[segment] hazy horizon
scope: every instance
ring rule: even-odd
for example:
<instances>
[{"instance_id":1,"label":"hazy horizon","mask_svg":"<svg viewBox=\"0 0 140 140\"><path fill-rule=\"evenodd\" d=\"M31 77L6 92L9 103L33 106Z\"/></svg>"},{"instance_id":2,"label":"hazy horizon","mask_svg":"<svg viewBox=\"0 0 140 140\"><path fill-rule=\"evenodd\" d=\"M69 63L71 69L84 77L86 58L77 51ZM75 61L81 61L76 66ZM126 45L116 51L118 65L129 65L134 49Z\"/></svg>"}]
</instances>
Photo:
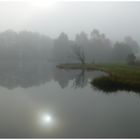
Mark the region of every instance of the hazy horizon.
<instances>
[{"instance_id":1,"label":"hazy horizon","mask_svg":"<svg viewBox=\"0 0 140 140\"><path fill-rule=\"evenodd\" d=\"M18 32L19 31L25 30L34 32L38 32L49 36L53 38L57 38L61 32L67 33L70 39L74 39L75 35L81 31L85 31L89 36L92 29L98 29L102 32L106 34L107 37L114 41L121 40L126 36L132 36L140 45L139 28L140 20L139 16L140 8L140 3L138 2L96 2L88 1L90 2L82 1L56 1L52 0L44 1L38 1L40 0L32 1L23 0L21 1L0 1L0 17L1 23L0 28L0 32L10 29Z\"/></svg>"}]
</instances>

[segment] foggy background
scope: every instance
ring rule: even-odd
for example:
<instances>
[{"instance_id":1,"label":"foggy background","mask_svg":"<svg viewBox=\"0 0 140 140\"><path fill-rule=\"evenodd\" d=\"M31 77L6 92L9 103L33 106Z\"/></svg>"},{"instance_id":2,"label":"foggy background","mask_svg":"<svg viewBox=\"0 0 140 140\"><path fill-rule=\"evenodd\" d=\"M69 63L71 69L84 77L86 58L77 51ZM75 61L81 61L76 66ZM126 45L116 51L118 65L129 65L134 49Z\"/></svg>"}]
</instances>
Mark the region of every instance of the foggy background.
<instances>
[{"instance_id":1,"label":"foggy background","mask_svg":"<svg viewBox=\"0 0 140 140\"><path fill-rule=\"evenodd\" d=\"M139 27L140 23L139 14L139 10L140 2L101 2L69 1L44 0L38 1L40 0L31 1L23 0L21 1L0 1L0 22L1 20L0 29L0 69L5 72L5 70L12 69L16 69L21 72L25 68L29 68L33 65L32 70L36 67L40 68L40 67L45 65L49 62L58 63L86 63L115 62L124 63L127 61L131 63L132 59L140 59L140 50L139 45L140 41L139 36ZM140 63L140 61L136 63Z\"/></svg>"},{"instance_id":2,"label":"foggy background","mask_svg":"<svg viewBox=\"0 0 140 140\"><path fill-rule=\"evenodd\" d=\"M94 2L88 1L90 2L84 1L68 1L42 0L37 0L31 1L23 0L21 1L0 1L0 22L1 20L0 29L1 32L6 30L11 29L15 31L27 30L35 32L39 32L43 34L48 35L53 38L56 38L61 32L65 32L68 34L69 38L74 39L75 35L76 34L82 31L84 31L89 34L93 28L98 29L102 32L106 34L108 37L114 41L118 40L122 40L124 36L128 36L129 35L133 37L140 44L140 34L139 36L140 28L139 29L140 21L139 15L140 11L140 2Z\"/></svg>"}]
</instances>

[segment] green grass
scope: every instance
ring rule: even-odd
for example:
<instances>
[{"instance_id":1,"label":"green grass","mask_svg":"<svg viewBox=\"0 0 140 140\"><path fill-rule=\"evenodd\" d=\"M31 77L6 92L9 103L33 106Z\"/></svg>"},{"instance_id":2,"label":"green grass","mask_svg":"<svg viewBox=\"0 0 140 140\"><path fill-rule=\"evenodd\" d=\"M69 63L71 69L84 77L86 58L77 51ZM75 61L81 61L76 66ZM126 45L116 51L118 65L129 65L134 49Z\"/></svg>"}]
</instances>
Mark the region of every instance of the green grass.
<instances>
[{"instance_id":1,"label":"green grass","mask_svg":"<svg viewBox=\"0 0 140 140\"><path fill-rule=\"evenodd\" d=\"M91 84L92 84L96 87L105 91L111 91L124 90L131 91L140 92L140 67L138 66L132 66L125 64L84 64L86 65L80 64L63 64L58 66L59 68L70 69L79 69L94 70L98 70L103 71L109 73L109 76L105 76L92 80Z\"/></svg>"}]
</instances>

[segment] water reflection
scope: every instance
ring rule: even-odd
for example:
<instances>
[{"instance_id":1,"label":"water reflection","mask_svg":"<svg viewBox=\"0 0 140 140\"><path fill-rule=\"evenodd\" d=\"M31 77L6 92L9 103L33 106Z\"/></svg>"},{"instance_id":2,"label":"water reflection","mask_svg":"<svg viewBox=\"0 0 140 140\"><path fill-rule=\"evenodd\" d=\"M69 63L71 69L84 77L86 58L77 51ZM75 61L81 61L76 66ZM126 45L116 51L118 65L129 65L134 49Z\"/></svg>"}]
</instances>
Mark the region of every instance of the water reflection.
<instances>
[{"instance_id":1,"label":"water reflection","mask_svg":"<svg viewBox=\"0 0 140 140\"><path fill-rule=\"evenodd\" d=\"M2 63L0 69L0 86L7 87L5 88L12 89L17 87L28 88L34 86L39 86L51 81L52 80L56 80L62 89L66 88L69 84L70 80L72 83L72 88L76 89L77 88L84 88L89 82L89 80L93 79L102 75L105 75L105 73L97 71L85 71L84 69L78 70L65 70L56 68L56 64L54 62L53 64L46 61L47 62L38 63L37 61L36 63L24 62L25 63L21 65L16 64L12 65L12 63L10 64ZM95 80L98 82L94 83L94 87L103 91L106 93L111 93L116 91L121 90L131 91L131 88L127 87L124 88L124 85L123 87L117 86L112 85L112 81L110 85L109 82L102 82L98 80L99 81ZM134 90L132 90L136 92L138 91Z\"/></svg>"},{"instance_id":2,"label":"water reflection","mask_svg":"<svg viewBox=\"0 0 140 140\"><path fill-rule=\"evenodd\" d=\"M49 126L53 124L53 118L51 114L47 113L42 113L44 114L40 114L40 122L42 126Z\"/></svg>"},{"instance_id":3,"label":"water reflection","mask_svg":"<svg viewBox=\"0 0 140 140\"><path fill-rule=\"evenodd\" d=\"M113 94L110 96L106 96L103 91L96 90L91 88L92 86L88 84L90 79L99 77L102 73L97 71L71 70L66 71L57 69L51 65L42 74L38 74L38 76L33 78L29 75L25 77L28 83L26 88L14 88L14 87L19 86L24 87L21 83L14 85L12 90L1 87L0 88L0 137L21 138L82 138L117 137L125 137L140 136L139 129L140 131L140 101L133 91L131 96L125 92L117 92L118 94ZM10 83L12 80L7 79ZM41 76L43 79L41 82ZM33 81L34 78L37 81ZM20 75L18 78L20 79ZM40 85L42 86L35 86Z\"/></svg>"},{"instance_id":4,"label":"water reflection","mask_svg":"<svg viewBox=\"0 0 140 140\"><path fill-rule=\"evenodd\" d=\"M73 80L73 88L82 88L86 86L88 82L89 77L90 78L97 77L95 76L99 74L95 72L87 72L84 70L61 70L57 68L56 69L56 64L54 64L46 62L41 64L42 63L28 63L28 62L23 65L25 66L17 65L10 65L2 64L4 65L0 67L0 86L7 87L5 88L12 89L17 87L28 88L34 86L39 86L48 82L51 80L54 80L58 82L61 87L62 88L66 88L71 80L72 82Z\"/></svg>"},{"instance_id":5,"label":"water reflection","mask_svg":"<svg viewBox=\"0 0 140 140\"><path fill-rule=\"evenodd\" d=\"M75 81L74 79L73 86L71 87L78 88L80 88L78 87L82 88L87 85L88 80L85 76L85 71L83 68L80 73L75 76Z\"/></svg>"},{"instance_id":6,"label":"water reflection","mask_svg":"<svg viewBox=\"0 0 140 140\"><path fill-rule=\"evenodd\" d=\"M2 63L0 69L0 86L7 87L5 88L12 89L18 87L27 88L35 86L39 86L51 81L51 80L55 80L63 90L65 88L69 85L70 81L72 82L72 88L76 89L79 88L84 88L89 82L91 80L95 78L99 77L103 75L107 75L105 73L97 71L85 71L85 69L77 70L67 70L56 68L56 64L54 63L44 62L40 63L36 62L37 63L23 62L25 63L21 65L16 64L12 65L12 62L10 65L5 63ZM102 82L98 80L95 81L98 81L92 85L94 85L93 88L97 90L101 90L108 94L116 91L121 90L131 91L131 88L127 87L124 88L124 85L123 87L117 86L112 85L112 81L110 85L109 82ZM137 90L133 90L133 91L137 92Z\"/></svg>"}]
</instances>

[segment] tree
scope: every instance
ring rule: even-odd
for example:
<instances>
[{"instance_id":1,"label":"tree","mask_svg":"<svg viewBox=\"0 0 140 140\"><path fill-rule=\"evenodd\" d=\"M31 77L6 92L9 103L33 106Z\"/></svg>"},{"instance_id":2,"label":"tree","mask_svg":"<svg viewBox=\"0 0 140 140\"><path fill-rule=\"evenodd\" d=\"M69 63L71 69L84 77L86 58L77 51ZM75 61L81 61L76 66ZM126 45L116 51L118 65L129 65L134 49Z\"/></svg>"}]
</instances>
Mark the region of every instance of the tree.
<instances>
[{"instance_id":1,"label":"tree","mask_svg":"<svg viewBox=\"0 0 140 140\"><path fill-rule=\"evenodd\" d=\"M84 51L82 47L77 45L76 43L73 47L73 51L78 60L83 64L85 64L85 56Z\"/></svg>"},{"instance_id":2,"label":"tree","mask_svg":"<svg viewBox=\"0 0 140 140\"><path fill-rule=\"evenodd\" d=\"M124 39L124 41L132 50L134 54L135 52L135 54L139 52L139 46L137 42L131 37L130 36L126 36Z\"/></svg>"},{"instance_id":3,"label":"tree","mask_svg":"<svg viewBox=\"0 0 140 140\"><path fill-rule=\"evenodd\" d=\"M128 64L132 65L135 64L136 56L132 53L128 55L127 60Z\"/></svg>"},{"instance_id":4,"label":"tree","mask_svg":"<svg viewBox=\"0 0 140 140\"><path fill-rule=\"evenodd\" d=\"M53 55L55 61L60 63L61 61L61 63L64 62L62 63L69 62L68 54L70 51L71 47L70 46L70 42L68 37L67 34L63 33L61 33L58 38L54 40Z\"/></svg>"},{"instance_id":5,"label":"tree","mask_svg":"<svg viewBox=\"0 0 140 140\"><path fill-rule=\"evenodd\" d=\"M86 61L89 62L90 62L90 57L88 52L89 48L89 40L87 35L83 30L82 32L76 35L75 40L75 44L79 45L77 46L82 46L81 50L82 49L83 49Z\"/></svg>"},{"instance_id":6,"label":"tree","mask_svg":"<svg viewBox=\"0 0 140 140\"><path fill-rule=\"evenodd\" d=\"M90 57L90 62L92 62L93 58L93 56L96 61L97 62L102 62L109 61L111 56L112 44L110 40L105 36L105 34L100 32L99 30L95 29L91 32L89 41L90 47L88 48L88 50L89 48L88 53Z\"/></svg>"},{"instance_id":7,"label":"tree","mask_svg":"<svg viewBox=\"0 0 140 140\"><path fill-rule=\"evenodd\" d=\"M84 32L79 33L81 34L77 34L75 40L76 44L81 45L82 45L86 46L88 43L88 38L86 33Z\"/></svg>"},{"instance_id":8,"label":"tree","mask_svg":"<svg viewBox=\"0 0 140 140\"><path fill-rule=\"evenodd\" d=\"M125 62L129 54L133 53L131 48L130 47L130 46L123 42L117 42L114 44L113 53L112 51L112 56L115 61L121 62Z\"/></svg>"},{"instance_id":9,"label":"tree","mask_svg":"<svg viewBox=\"0 0 140 140\"><path fill-rule=\"evenodd\" d=\"M95 29L91 32L90 36L91 34L91 38L95 38L95 39L100 37L100 33L99 30Z\"/></svg>"}]
</instances>

